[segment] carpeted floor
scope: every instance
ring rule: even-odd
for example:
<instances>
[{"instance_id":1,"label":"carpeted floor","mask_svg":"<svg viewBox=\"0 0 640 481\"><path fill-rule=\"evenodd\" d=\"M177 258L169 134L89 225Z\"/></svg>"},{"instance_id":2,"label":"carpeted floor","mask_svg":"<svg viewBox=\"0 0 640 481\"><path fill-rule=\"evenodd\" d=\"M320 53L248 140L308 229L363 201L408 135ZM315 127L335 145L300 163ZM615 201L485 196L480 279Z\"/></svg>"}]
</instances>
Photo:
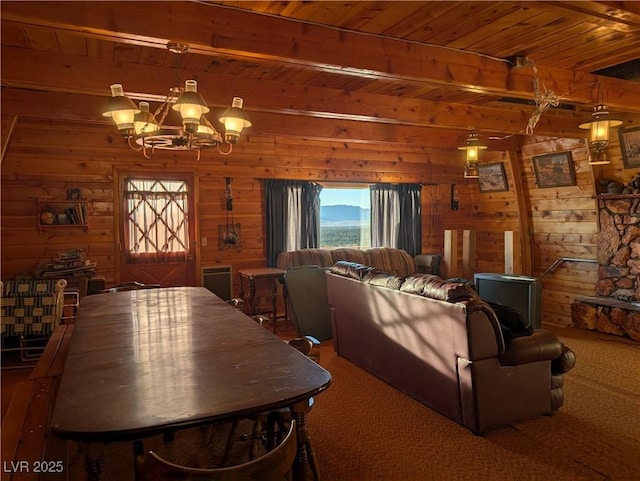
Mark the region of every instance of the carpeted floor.
<instances>
[{"instance_id":1,"label":"carpeted floor","mask_svg":"<svg viewBox=\"0 0 640 481\"><path fill-rule=\"evenodd\" d=\"M318 396L313 410L308 417L308 427L325 481L518 480L570 481L587 480L640 481L640 348L619 338L570 328L551 328L576 352L577 366L565 376L565 405L551 416L540 416L495 429L480 437L379 381L335 354L330 343L322 343L321 363L333 375L333 382L327 391ZM160 438L145 441L145 446L177 461L188 463L187 451L202 451L203 429L180 432L172 444L164 444ZM107 446L104 480L131 481L132 452L130 444ZM82 480L82 464L74 444L69 449L69 475L72 480ZM220 444L226 437L226 426L218 426L210 462L214 464L219 460ZM234 455L236 459L243 457L248 443L236 442ZM238 432L249 432L249 426L245 424Z\"/></svg>"}]
</instances>

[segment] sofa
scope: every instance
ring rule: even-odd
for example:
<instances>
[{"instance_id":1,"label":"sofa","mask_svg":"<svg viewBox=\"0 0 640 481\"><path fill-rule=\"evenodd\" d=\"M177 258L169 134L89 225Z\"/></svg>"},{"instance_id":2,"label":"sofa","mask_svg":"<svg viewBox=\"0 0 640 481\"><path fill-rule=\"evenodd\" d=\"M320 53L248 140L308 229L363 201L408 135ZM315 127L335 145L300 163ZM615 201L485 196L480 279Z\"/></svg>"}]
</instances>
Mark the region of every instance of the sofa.
<instances>
[{"instance_id":1,"label":"sofa","mask_svg":"<svg viewBox=\"0 0 640 481\"><path fill-rule=\"evenodd\" d=\"M350 262L339 261L325 273L334 345L337 354L420 402L478 434L484 433L487 429L542 414L549 414L562 406L564 400L563 375L575 365L575 354L551 332L543 329L534 329L530 335L516 337L505 343L500 324L493 309L467 284L448 282L434 275L418 274L402 277L379 271L373 267Z\"/></svg>"},{"instance_id":2,"label":"sofa","mask_svg":"<svg viewBox=\"0 0 640 481\"><path fill-rule=\"evenodd\" d=\"M292 267L311 265L315 265L319 267L330 267L339 261L349 261L370 266L398 276L406 276L417 272L415 260L409 253L401 249L382 247L368 249L344 248L338 248L328 249L320 248L304 249L280 253L276 262L276 268L286 270Z\"/></svg>"},{"instance_id":3,"label":"sofa","mask_svg":"<svg viewBox=\"0 0 640 481\"><path fill-rule=\"evenodd\" d=\"M435 261L429 256L419 256L413 257L405 251L400 249L380 247L363 250L354 248L313 248L279 253L275 267L286 271L285 280L287 291L288 313L296 326L299 336L310 335L322 341L332 337L329 312L326 300L326 285L324 271L341 260L366 264L399 276L405 276L415 273L417 269L427 268Z\"/></svg>"}]
</instances>

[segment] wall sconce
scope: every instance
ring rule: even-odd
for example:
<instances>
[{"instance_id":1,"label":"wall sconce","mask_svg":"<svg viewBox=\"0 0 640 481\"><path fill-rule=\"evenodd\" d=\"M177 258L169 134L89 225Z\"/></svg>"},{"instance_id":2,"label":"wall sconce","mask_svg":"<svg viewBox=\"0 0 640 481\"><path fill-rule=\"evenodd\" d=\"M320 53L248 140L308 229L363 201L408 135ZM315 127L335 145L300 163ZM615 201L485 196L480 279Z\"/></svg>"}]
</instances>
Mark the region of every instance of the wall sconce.
<instances>
[{"instance_id":1,"label":"wall sconce","mask_svg":"<svg viewBox=\"0 0 640 481\"><path fill-rule=\"evenodd\" d=\"M464 178L479 178L478 161L479 163L479 151L482 150L487 149L487 146L481 144L478 137L477 133L473 132L470 133L465 146L458 147L458 150L462 150L466 151L466 159L464 171Z\"/></svg>"},{"instance_id":2,"label":"wall sconce","mask_svg":"<svg viewBox=\"0 0 640 481\"><path fill-rule=\"evenodd\" d=\"M623 122L611 117L607 106L603 104L596 105L592 114L592 119L579 125L579 129L590 129L589 142L590 146L589 165L602 165L610 163L606 149L610 141L610 128L620 126Z\"/></svg>"}]
</instances>

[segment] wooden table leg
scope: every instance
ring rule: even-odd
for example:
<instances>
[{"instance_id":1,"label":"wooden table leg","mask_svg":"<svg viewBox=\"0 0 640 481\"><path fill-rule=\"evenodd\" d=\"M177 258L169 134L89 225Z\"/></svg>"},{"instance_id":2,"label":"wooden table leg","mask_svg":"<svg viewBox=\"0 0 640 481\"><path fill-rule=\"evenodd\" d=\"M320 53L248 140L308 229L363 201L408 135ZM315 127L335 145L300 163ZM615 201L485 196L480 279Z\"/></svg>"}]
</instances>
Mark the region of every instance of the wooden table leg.
<instances>
[{"instance_id":1,"label":"wooden table leg","mask_svg":"<svg viewBox=\"0 0 640 481\"><path fill-rule=\"evenodd\" d=\"M82 451L84 461L87 481L100 481L102 477L102 473L104 468L104 443L98 442L81 442L81 453Z\"/></svg>"},{"instance_id":2,"label":"wooden table leg","mask_svg":"<svg viewBox=\"0 0 640 481\"><path fill-rule=\"evenodd\" d=\"M253 277L249 277L248 281L249 283L249 287L251 303L251 311L250 315L254 315L258 313L257 311L256 302L256 289L255 280Z\"/></svg>"},{"instance_id":3,"label":"wooden table leg","mask_svg":"<svg viewBox=\"0 0 640 481\"><path fill-rule=\"evenodd\" d=\"M276 276L271 278L272 282L272 300L273 318L272 316L273 322L273 330L274 334L276 333L277 315L277 280Z\"/></svg>"},{"instance_id":4,"label":"wooden table leg","mask_svg":"<svg viewBox=\"0 0 640 481\"><path fill-rule=\"evenodd\" d=\"M314 481L321 481L317 460L311 444L311 441L306 426L306 416L304 411L299 411L294 408L292 410L292 416L296 421L297 447L297 457L294 464L293 477L295 481L306 481L307 477L307 464L311 471Z\"/></svg>"}]
</instances>

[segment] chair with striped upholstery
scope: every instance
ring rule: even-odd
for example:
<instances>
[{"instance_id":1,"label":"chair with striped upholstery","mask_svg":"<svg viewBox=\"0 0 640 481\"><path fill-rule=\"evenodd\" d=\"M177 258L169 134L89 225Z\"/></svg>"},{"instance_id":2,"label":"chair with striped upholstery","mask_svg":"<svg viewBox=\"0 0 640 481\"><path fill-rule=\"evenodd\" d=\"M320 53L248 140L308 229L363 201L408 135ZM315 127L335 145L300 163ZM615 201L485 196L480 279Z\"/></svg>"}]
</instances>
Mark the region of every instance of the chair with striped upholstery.
<instances>
[{"instance_id":1,"label":"chair with striped upholstery","mask_svg":"<svg viewBox=\"0 0 640 481\"><path fill-rule=\"evenodd\" d=\"M20 350L21 360L37 359L40 355L45 343L61 320L64 304L64 290L67 284L65 279L28 279L24 280L11 280L2 285L1 314L2 350ZM10 348L5 346L10 338L17 338L19 347Z\"/></svg>"}]
</instances>

